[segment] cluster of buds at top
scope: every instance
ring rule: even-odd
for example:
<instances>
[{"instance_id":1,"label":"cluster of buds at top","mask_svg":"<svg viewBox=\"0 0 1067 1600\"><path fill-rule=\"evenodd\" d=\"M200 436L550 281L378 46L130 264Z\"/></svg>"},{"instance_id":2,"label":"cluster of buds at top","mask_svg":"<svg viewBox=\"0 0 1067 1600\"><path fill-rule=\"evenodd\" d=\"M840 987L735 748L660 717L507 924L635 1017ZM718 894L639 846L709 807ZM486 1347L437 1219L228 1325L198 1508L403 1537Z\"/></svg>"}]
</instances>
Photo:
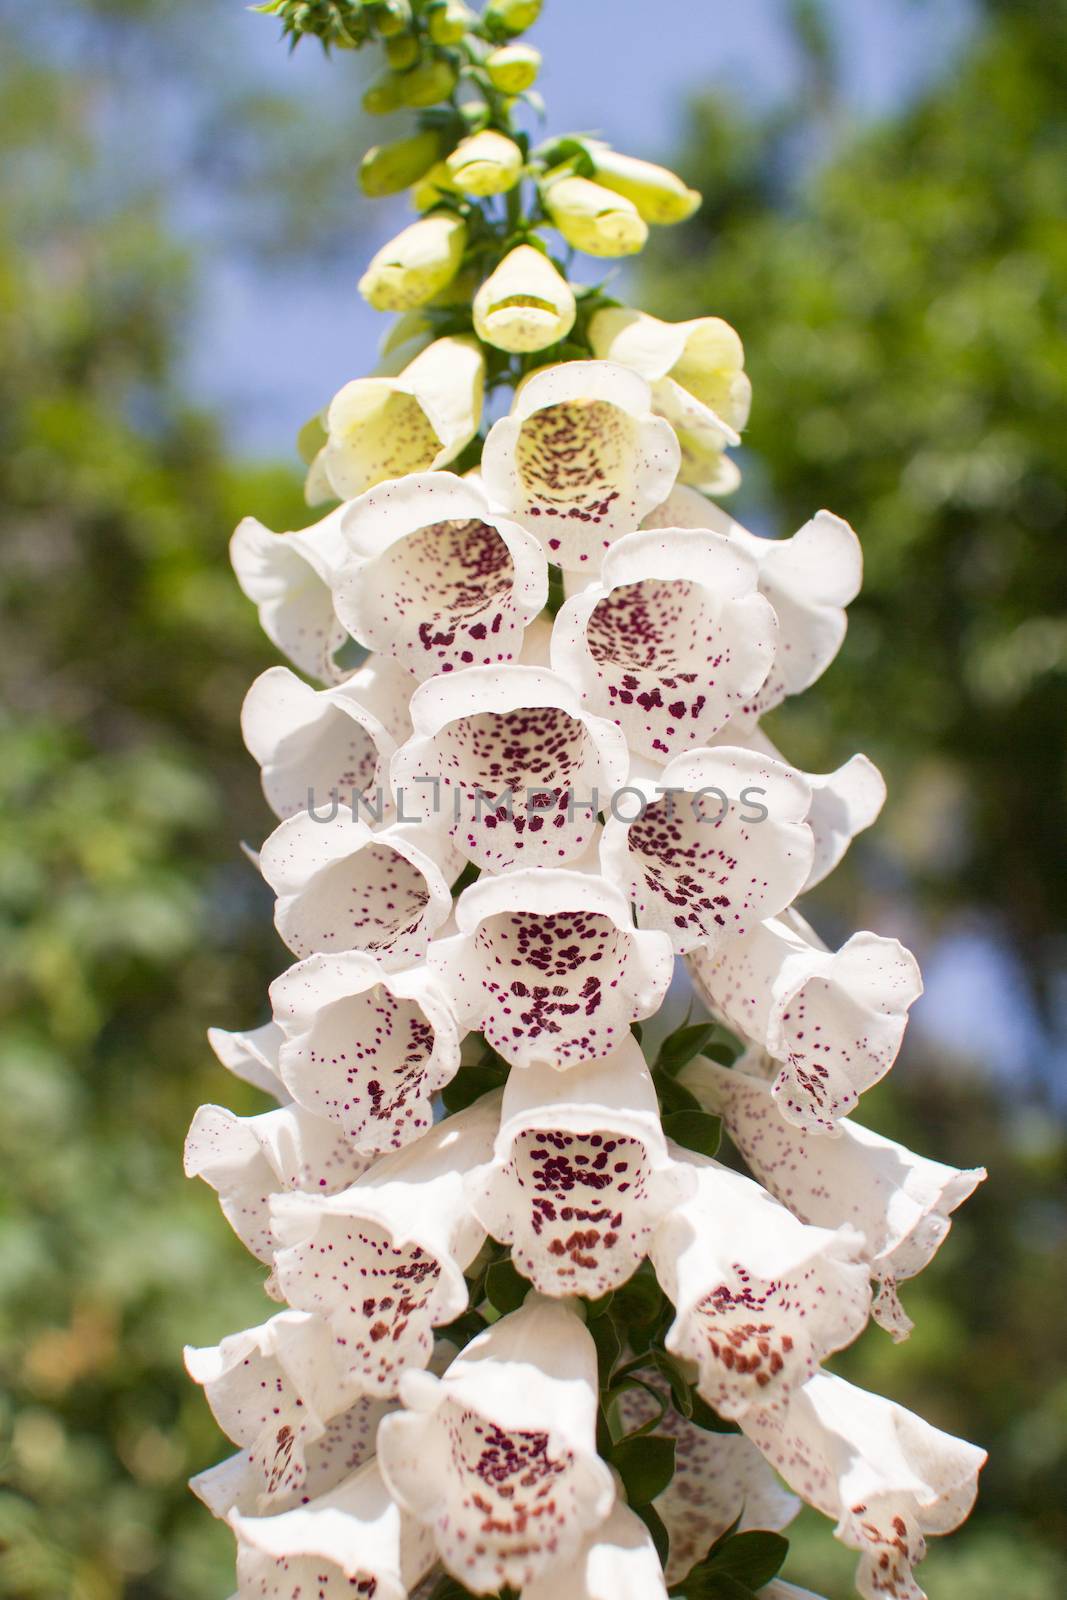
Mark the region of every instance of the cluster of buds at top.
<instances>
[{"instance_id":1,"label":"cluster of buds at top","mask_svg":"<svg viewBox=\"0 0 1067 1600\"><path fill-rule=\"evenodd\" d=\"M580 290L536 238L548 219L586 249L686 215L693 198L674 177L588 142L561 141L531 161L521 136L493 121L444 146L437 124L367 159L368 189L428 181L442 198L370 264L362 288L373 304L398 311L382 372L347 383L302 435L310 499L336 502L316 524L280 535L247 518L231 544L236 576L285 656L250 687L241 725L278 823L255 856L293 962L270 985L270 1020L246 1033L211 1033L222 1065L273 1097L274 1107L250 1118L202 1106L186 1141L186 1168L210 1184L284 1310L187 1358L236 1454L193 1480L198 1495L235 1530L240 1600L522 1594L527 1600L806 1599L778 1575L800 1498L824 1512L856 1556L864 1600L924 1600L912 1568L970 1510L983 1452L823 1369L873 1319L898 1340L911 1328L896 1289L929 1262L982 1173L945 1167L872 1132L852 1117L864 1092L892 1067L921 978L897 940L864 931L829 951L796 907L878 815L885 788L862 754L827 775L801 772L766 737L763 716L816 681L837 654L861 576L859 543L846 521L821 510L788 539L757 539L711 499L729 489L750 399L740 339L721 318L668 323ZM359 7L385 39L444 39L464 6ZM668 1031L655 1022L671 985L687 985L704 1018ZM530 20L537 6L495 4L482 17L491 39ZM483 394L494 385L514 388L507 413L482 430ZM533 169L541 198L531 219L509 201Z\"/></svg>"}]
</instances>

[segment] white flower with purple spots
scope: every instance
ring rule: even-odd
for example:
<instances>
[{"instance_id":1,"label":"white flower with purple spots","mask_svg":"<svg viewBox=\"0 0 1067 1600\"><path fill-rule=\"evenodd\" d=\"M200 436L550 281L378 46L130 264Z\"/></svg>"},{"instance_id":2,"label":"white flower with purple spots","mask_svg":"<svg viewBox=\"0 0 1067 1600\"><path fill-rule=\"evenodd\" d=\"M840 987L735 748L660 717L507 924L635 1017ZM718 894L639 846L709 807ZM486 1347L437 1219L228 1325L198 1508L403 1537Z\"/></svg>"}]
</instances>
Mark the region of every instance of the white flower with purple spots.
<instances>
[{"instance_id":1,"label":"white flower with purple spots","mask_svg":"<svg viewBox=\"0 0 1067 1600\"><path fill-rule=\"evenodd\" d=\"M490 501L537 535L550 562L568 571L597 573L605 550L619 537L636 529L644 517L666 498L675 481L681 456L672 426L651 412L651 391L643 379L619 365L606 362L571 362L545 368L529 377L517 393L510 414L493 425L483 449L481 472Z\"/></svg>"},{"instance_id":2,"label":"white flower with purple spots","mask_svg":"<svg viewBox=\"0 0 1067 1600\"><path fill-rule=\"evenodd\" d=\"M443 989L423 966L391 974L371 956L354 951L310 956L275 979L270 991L275 1020L286 1038L279 1051L279 1070L284 1084L299 1104L340 1126L356 1151L374 1153L398 1148L424 1133L433 1121L432 1095L453 1078L460 1064L460 1045L456 1022Z\"/></svg>"},{"instance_id":3,"label":"white flower with purple spots","mask_svg":"<svg viewBox=\"0 0 1067 1600\"><path fill-rule=\"evenodd\" d=\"M362 814L366 820L385 820L388 814L387 767L396 747L411 733L408 706L414 682L397 664L381 657L365 665L342 683L317 692L285 667L270 668L254 681L244 701L241 722L245 744L260 766L265 798L281 820L311 806L322 811L335 795L341 803L366 802Z\"/></svg>"},{"instance_id":4,"label":"white flower with purple spots","mask_svg":"<svg viewBox=\"0 0 1067 1600\"><path fill-rule=\"evenodd\" d=\"M491 1095L429 1130L414 1143L377 1161L356 1184L330 1197L293 1194L277 1197L271 1209L276 1247L275 1272L287 1302L320 1316L329 1326L343 1371L365 1391L394 1396L403 1371L428 1365L433 1349L433 1329L452 1321L466 1309L469 1295L464 1275L486 1239L485 1230L471 1211L464 1194L463 1173L489 1158L499 1121L499 1096Z\"/></svg>"},{"instance_id":5,"label":"white flower with purple spots","mask_svg":"<svg viewBox=\"0 0 1067 1600\"><path fill-rule=\"evenodd\" d=\"M587 849L595 831L600 799L624 784L630 763L623 735L614 724L587 711L563 676L533 666L513 665L498 668L476 667L433 679L421 686L410 703L415 734L392 758L392 784L409 814L439 818L448 828L457 848L475 865L495 872L514 865L558 866L573 861Z\"/></svg>"},{"instance_id":6,"label":"white flower with purple spots","mask_svg":"<svg viewBox=\"0 0 1067 1600\"><path fill-rule=\"evenodd\" d=\"M231 563L242 591L257 607L260 624L269 639L301 670L324 682L337 682L344 674L334 659L348 636L334 609L332 587L348 553L341 531L341 507L310 527L292 532L274 533L254 518L245 517L236 529L230 544Z\"/></svg>"},{"instance_id":7,"label":"white flower with purple spots","mask_svg":"<svg viewBox=\"0 0 1067 1600\"><path fill-rule=\"evenodd\" d=\"M598 583L571 597L558 612L553 630L552 659L556 672L578 686L583 701L596 712L619 723L633 752L660 763L706 742L754 697L772 668L778 627L772 605L757 591L757 562L718 532L667 528L627 534L606 553Z\"/></svg>"},{"instance_id":8,"label":"white flower with purple spots","mask_svg":"<svg viewBox=\"0 0 1067 1600\"><path fill-rule=\"evenodd\" d=\"M882 1287L872 1309L873 1318L901 1340L912 1328L897 1297L896 1283L917 1275L929 1262L949 1233L951 1213L970 1196L986 1175L983 1169L962 1170L925 1158L847 1118L837 1123L834 1139L796 1126L782 1118L769 1082L739 1070L730 1071L700 1058L683 1071L682 1080L707 1109L722 1116L730 1137L755 1177L802 1221L824 1228L848 1222L865 1237L865 1258Z\"/></svg>"},{"instance_id":9,"label":"white flower with purple spots","mask_svg":"<svg viewBox=\"0 0 1067 1600\"><path fill-rule=\"evenodd\" d=\"M867 1324L871 1296L862 1236L846 1223L833 1231L804 1225L755 1182L693 1152L675 1152L691 1166L697 1181L696 1192L661 1223L649 1251L660 1283L677 1311L666 1337L667 1350L698 1365L698 1392L723 1416L742 1419L750 1410L774 1403L810 1377L825 1357L852 1342Z\"/></svg>"},{"instance_id":10,"label":"white flower with purple spots","mask_svg":"<svg viewBox=\"0 0 1067 1600\"><path fill-rule=\"evenodd\" d=\"M576 1554L562 1570L551 1569L546 1575L524 1586L522 1600L667 1600L667 1587L658 1554L645 1524L627 1505L617 1502L606 1521L584 1539Z\"/></svg>"},{"instance_id":11,"label":"white flower with purple spots","mask_svg":"<svg viewBox=\"0 0 1067 1600\"><path fill-rule=\"evenodd\" d=\"M463 1026L483 1032L490 1045L508 1062L521 1068L543 1063L561 1069L606 1055L628 1037L631 1022L651 1015L661 1004L673 973L673 952L665 934L634 928L627 899L603 878L567 870L527 869L476 882L463 892L456 906L457 936L433 942L427 955L431 967L442 979Z\"/></svg>"},{"instance_id":12,"label":"white flower with purple spots","mask_svg":"<svg viewBox=\"0 0 1067 1600\"><path fill-rule=\"evenodd\" d=\"M729 941L714 952L695 951L688 960L694 985L713 1013L760 1046L781 1066L771 1090L783 1118L799 1126L832 1134L838 1121L855 1107L862 1093L888 1073L901 1045L909 1008L923 990L916 958L896 940L864 931L851 936L837 953L829 952L796 913L760 923L745 936Z\"/></svg>"},{"instance_id":13,"label":"white flower with purple spots","mask_svg":"<svg viewBox=\"0 0 1067 1600\"><path fill-rule=\"evenodd\" d=\"M473 1210L492 1237L511 1246L512 1263L540 1292L552 1296L580 1295L595 1299L629 1279L644 1257L659 1220L695 1188L693 1169L670 1158L660 1122L656 1093L640 1047L631 1036L603 1058L570 1068L562 1081L553 1065L533 1066L511 1075L504 1092L500 1126L491 1163L468 1174L466 1191Z\"/></svg>"},{"instance_id":14,"label":"white flower with purple spots","mask_svg":"<svg viewBox=\"0 0 1067 1600\"><path fill-rule=\"evenodd\" d=\"M468 1344L441 1379L411 1370L401 1379L402 1409L383 1419L378 1431L378 1458L386 1483L398 1502L431 1530L444 1566L475 1594L494 1594L505 1585L522 1589L544 1575L564 1573L576 1559L587 1534L604 1525L617 1499L613 1475L596 1451L597 1369L595 1346L580 1317L564 1303L530 1295L522 1309L500 1319Z\"/></svg>"},{"instance_id":15,"label":"white flower with purple spots","mask_svg":"<svg viewBox=\"0 0 1067 1600\"><path fill-rule=\"evenodd\" d=\"M250 1084L276 1099L280 1103L287 1103L291 1098L281 1081L278 1069L278 1056L284 1036L272 1021L254 1029L234 1032L212 1027L207 1030L208 1041L219 1062L238 1079Z\"/></svg>"},{"instance_id":16,"label":"white flower with purple spots","mask_svg":"<svg viewBox=\"0 0 1067 1600\"><path fill-rule=\"evenodd\" d=\"M390 969L410 965L423 958L432 935L448 918L451 906L450 888L437 862L427 852L436 843L430 833L399 824L377 831L338 805L335 816L301 812L283 821L264 843L259 858L260 871L276 894L275 923L282 940L299 958L323 951L358 950L377 958Z\"/></svg>"},{"instance_id":17,"label":"white flower with purple spots","mask_svg":"<svg viewBox=\"0 0 1067 1600\"><path fill-rule=\"evenodd\" d=\"M478 484L447 472L416 474L381 484L346 508L341 527L352 554L333 595L337 614L352 636L368 648L392 656L420 680L469 665L490 665L512 660L521 650L525 627L544 607L547 595L548 569L540 543L524 528L493 511Z\"/></svg>"},{"instance_id":18,"label":"white flower with purple spots","mask_svg":"<svg viewBox=\"0 0 1067 1600\"><path fill-rule=\"evenodd\" d=\"M641 926L663 930L680 953L702 947L715 949L748 931L790 903L809 877L815 844L807 820L812 795L801 775L769 757L739 748L721 747L689 752L670 761L655 782L636 780L605 825L600 848L601 870L632 898Z\"/></svg>"},{"instance_id":19,"label":"white flower with purple spots","mask_svg":"<svg viewBox=\"0 0 1067 1600\"><path fill-rule=\"evenodd\" d=\"M790 1396L788 1406L750 1413L742 1422L744 1430L780 1474L804 1500L835 1521L835 1536L860 1555L855 1586L864 1600L927 1600L911 1571L926 1553L926 1536L949 1533L967 1517L975 1499L978 1474L987 1456L984 1450L941 1431L895 1403L825 1373L818 1373Z\"/></svg>"},{"instance_id":20,"label":"white flower with purple spots","mask_svg":"<svg viewBox=\"0 0 1067 1600\"><path fill-rule=\"evenodd\" d=\"M197 1109L185 1143L184 1165L187 1176L203 1178L218 1194L224 1216L249 1251L267 1265L274 1259L270 1225L270 1197L292 1190L326 1195L344 1188L363 1172L370 1159L352 1146L336 1124L297 1105L288 1105L253 1117L240 1117L219 1105L204 1105Z\"/></svg>"}]
</instances>

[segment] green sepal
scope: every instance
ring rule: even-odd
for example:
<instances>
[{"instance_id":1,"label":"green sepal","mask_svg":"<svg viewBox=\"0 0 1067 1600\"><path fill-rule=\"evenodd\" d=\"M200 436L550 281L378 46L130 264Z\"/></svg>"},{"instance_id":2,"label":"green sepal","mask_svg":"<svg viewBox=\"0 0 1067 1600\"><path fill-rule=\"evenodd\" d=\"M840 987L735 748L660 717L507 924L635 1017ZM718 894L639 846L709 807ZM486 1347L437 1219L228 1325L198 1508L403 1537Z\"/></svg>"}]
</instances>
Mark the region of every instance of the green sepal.
<instances>
[{"instance_id":1,"label":"green sepal","mask_svg":"<svg viewBox=\"0 0 1067 1600\"><path fill-rule=\"evenodd\" d=\"M518 1310L524 1302L531 1285L515 1268L509 1256L490 1265L485 1275L484 1290L486 1298L502 1315Z\"/></svg>"},{"instance_id":2,"label":"green sepal","mask_svg":"<svg viewBox=\"0 0 1067 1600\"><path fill-rule=\"evenodd\" d=\"M675 1454L675 1440L664 1435L627 1436L614 1445L608 1458L622 1480L629 1504L634 1508L647 1505L666 1489L674 1476Z\"/></svg>"},{"instance_id":3,"label":"green sepal","mask_svg":"<svg viewBox=\"0 0 1067 1600\"><path fill-rule=\"evenodd\" d=\"M663 1133L677 1144L708 1157L714 1157L720 1146L722 1134L722 1121L720 1117L705 1111L686 1108L668 1113L662 1117Z\"/></svg>"}]
</instances>

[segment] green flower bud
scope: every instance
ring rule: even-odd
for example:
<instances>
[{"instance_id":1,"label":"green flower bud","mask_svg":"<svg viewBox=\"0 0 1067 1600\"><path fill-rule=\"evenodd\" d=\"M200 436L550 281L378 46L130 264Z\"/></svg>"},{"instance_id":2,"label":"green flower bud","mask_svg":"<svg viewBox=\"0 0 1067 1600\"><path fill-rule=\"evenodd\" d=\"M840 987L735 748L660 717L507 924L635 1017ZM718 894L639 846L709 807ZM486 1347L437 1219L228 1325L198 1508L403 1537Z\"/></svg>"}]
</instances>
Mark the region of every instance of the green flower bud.
<instances>
[{"instance_id":1,"label":"green flower bud","mask_svg":"<svg viewBox=\"0 0 1067 1600\"><path fill-rule=\"evenodd\" d=\"M387 39L385 45L385 56L389 66L395 70L402 71L414 66L419 61L420 51L418 39L413 35L405 33Z\"/></svg>"},{"instance_id":2,"label":"green flower bud","mask_svg":"<svg viewBox=\"0 0 1067 1600\"><path fill-rule=\"evenodd\" d=\"M396 193L418 182L432 168L440 149L439 135L434 131L427 130L402 140L369 149L361 162L360 177L362 187L367 196L378 197Z\"/></svg>"},{"instance_id":3,"label":"green flower bud","mask_svg":"<svg viewBox=\"0 0 1067 1600\"><path fill-rule=\"evenodd\" d=\"M482 197L504 192L514 187L519 178L523 164L522 150L512 139L494 130L487 129L463 139L447 159L447 170L455 187L466 194Z\"/></svg>"},{"instance_id":4,"label":"green flower bud","mask_svg":"<svg viewBox=\"0 0 1067 1600\"><path fill-rule=\"evenodd\" d=\"M398 109L404 104L402 96L402 81L399 75L394 73L386 73L368 86L362 97L362 106L367 113L373 115L386 115Z\"/></svg>"},{"instance_id":5,"label":"green flower bud","mask_svg":"<svg viewBox=\"0 0 1067 1600\"><path fill-rule=\"evenodd\" d=\"M516 95L531 87L537 78L541 62L541 53L529 45L511 44L493 50L486 59L485 66L492 85L502 93Z\"/></svg>"},{"instance_id":6,"label":"green flower bud","mask_svg":"<svg viewBox=\"0 0 1067 1600\"><path fill-rule=\"evenodd\" d=\"M423 62L402 76L401 82L401 92L404 105L414 108L426 108L450 97L456 87L458 76L456 69L451 62L441 56Z\"/></svg>"},{"instance_id":7,"label":"green flower bud","mask_svg":"<svg viewBox=\"0 0 1067 1600\"><path fill-rule=\"evenodd\" d=\"M421 212L429 209L440 201L442 194L456 194L446 162L442 160L434 163L420 180L412 187L411 202L413 209Z\"/></svg>"},{"instance_id":8,"label":"green flower bud","mask_svg":"<svg viewBox=\"0 0 1067 1600\"><path fill-rule=\"evenodd\" d=\"M544 349L564 338L574 324L576 313L575 297L570 287L546 255L529 245L520 245L509 253L480 288L473 300L473 319L475 330L482 341L509 352L530 352Z\"/></svg>"},{"instance_id":9,"label":"green flower bud","mask_svg":"<svg viewBox=\"0 0 1067 1600\"><path fill-rule=\"evenodd\" d=\"M431 39L436 43L442 45L455 44L462 40L471 26L476 20L474 13L460 0L442 0L429 13L429 31Z\"/></svg>"},{"instance_id":10,"label":"green flower bud","mask_svg":"<svg viewBox=\"0 0 1067 1600\"><path fill-rule=\"evenodd\" d=\"M402 311L425 304L454 278L461 264L466 242L466 227L461 218L442 212L425 217L407 227L376 254L359 283L360 294L377 310Z\"/></svg>"},{"instance_id":11,"label":"green flower bud","mask_svg":"<svg viewBox=\"0 0 1067 1600\"><path fill-rule=\"evenodd\" d=\"M592 181L574 175L565 175L546 181L542 186L542 199L554 225L570 245L590 255L604 257L624 256L638 252L646 242L648 230L635 205L628 199Z\"/></svg>"},{"instance_id":12,"label":"green flower bud","mask_svg":"<svg viewBox=\"0 0 1067 1600\"><path fill-rule=\"evenodd\" d=\"M508 32L517 34L523 32L536 22L542 9L542 0L489 0L483 14L484 21L491 27L498 27Z\"/></svg>"},{"instance_id":13,"label":"green flower bud","mask_svg":"<svg viewBox=\"0 0 1067 1600\"><path fill-rule=\"evenodd\" d=\"M373 13L379 34L385 39L405 32L410 28L412 20L411 10L408 0L376 0Z\"/></svg>"},{"instance_id":14,"label":"green flower bud","mask_svg":"<svg viewBox=\"0 0 1067 1600\"><path fill-rule=\"evenodd\" d=\"M636 207L644 221L651 224L668 225L684 221L694 213L701 201L700 193L688 188L678 176L664 167L614 151L605 145L589 142L587 148L594 165L597 182L630 200Z\"/></svg>"}]
</instances>

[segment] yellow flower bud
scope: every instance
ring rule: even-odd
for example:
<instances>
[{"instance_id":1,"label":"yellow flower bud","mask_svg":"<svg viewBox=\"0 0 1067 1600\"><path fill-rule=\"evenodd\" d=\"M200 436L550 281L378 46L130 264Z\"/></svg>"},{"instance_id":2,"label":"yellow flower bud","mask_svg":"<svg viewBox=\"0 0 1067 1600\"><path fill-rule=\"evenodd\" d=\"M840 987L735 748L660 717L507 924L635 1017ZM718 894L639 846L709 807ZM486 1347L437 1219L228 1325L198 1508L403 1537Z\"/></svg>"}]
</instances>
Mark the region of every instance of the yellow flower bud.
<instances>
[{"instance_id":1,"label":"yellow flower bud","mask_svg":"<svg viewBox=\"0 0 1067 1600\"><path fill-rule=\"evenodd\" d=\"M491 26L498 26L512 33L522 33L536 22L542 9L542 0L489 0L482 17Z\"/></svg>"},{"instance_id":2,"label":"yellow flower bud","mask_svg":"<svg viewBox=\"0 0 1067 1600\"><path fill-rule=\"evenodd\" d=\"M596 182L633 202L645 223L664 225L682 222L692 215L700 204L701 196L697 191L688 189L679 177L664 167L614 151L605 145L589 142L588 150L594 164Z\"/></svg>"},{"instance_id":3,"label":"yellow flower bud","mask_svg":"<svg viewBox=\"0 0 1067 1600\"><path fill-rule=\"evenodd\" d=\"M412 19L410 7L408 0L376 0L374 11L374 19L377 24L379 34L384 38L393 37L405 31L410 27Z\"/></svg>"},{"instance_id":4,"label":"yellow flower bud","mask_svg":"<svg viewBox=\"0 0 1067 1600\"><path fill-rule=\"evenodd\" d=\"M455 89L458 79L457 71L451 63L442 57L437 57L422 62L401 76L401 92L403 104L412 108L427 108L449 98Z\"/></svg>"},{"instance_id":5,"label":"yellow flower bud","mask_svg":"<svg viewBox=\"0 0 1067 1600\"><path fill-rule=\"evenodd\" d=\"M647 239L647 226L630 200L596 183L577 176L567 175L546 182L542 189L542 198L553 223L569 244L588 254L603 257L623 256L639 252Z\"/></svg>"},{"instance_id":6,"label":"yellow flower bud","mask_svg":"<svg viewBox=\"0 0 1067 1600\"><path fill-rule=\"evenodd\" d=\"M407 227L376 254L359 283L360 294L377 310L402 311L425 304L454 278L460 266L466 242L466 227L461 218L442 212L425 217Z\"/></svg>"},{"instance_id":7,"label":"yellow flower bud","mask_svg":"<svg viewBox=\"0 0 1067 1600\"><path fill-rule=\"evenodd\" d=\"M422 212L429 209L439 202L443 194L457 194L446 163L442 160L434 163L425 174L411 189L411 203L414 210Z\"/></svg>"},{"instance_id":8,"label":"yellow flower bud","mask_svg":"<svg viewBox=\"0 0 1067 1600\"><path fill-rule=\"evenodd\" d=\"M361 162L360 177L362 188L368 196L379 197L395 193L416 183L431 169L436 160L440 147L440 138L436 132L427 130L405 139L369 149Z\"/></svg>"},{"instance_id":9,"label":"yellow flower bud","mask_svg":"<svg viewBox=\"0 0 1067 1600\"><path fill-rule=\"evenodd\" d=\"M383 75L369 85L362 96L362 107L369 115L386 115L400 108L403 104L402 93L402 81L399 75L391 72Z\"/></svg>"},{"instance_id":10,"label":"yellow flower bud","mask_svg":"<svg viewBox=\"0 0 1067 1600\"><path fill-rule=\"evenodd\" d=\"M492 85L501 92L510 95L516 95L531 87L537 78L541 62L541 53L529 45L511 44L493 50L486 59L485 66Z\"/></svg>"},{"instance_id":11,"label":"yellow flower bud","mask_svg":"<svg viewBox=\"0 0 1067 1600\"><path fill-rule=\"evenodd\" d=\"M419 61L420 51L418 39L410 34L398 34L387 39L385 45L385 55L388 65L395 70L402 71L414 66Z\"/></svg>"},{"instance_id":12,"label":"yellow flower bud","mask_svg":"<svg viewBox=\"0 0 1067 1600\"><path fill-rule=\"evenodd\" d=\"M518 180L523 164L522 150L513 140L494 130L486 129L462 140L447 159L447 169L455 187L466 194L482 197L500 193L512 188Z\"/></svg>"},{"instance_id":13,"label":"yellow flower bud","mask_svg":"<svg viewBox=\"0 0 1067 1600\"><path fill-rule=\"evenodd\" d=\"M575 297L569 285L544 253L528 245L520 245L511 251L482 285L473 301L474 329L483 341L508 352L529 352L543 349L565 337L573 325L576 314Z\"/></svg>"},{"instance_id":14,"label":"yellow flower bud","mask_svg":"<svg viewBox=\"0 0 1067 1600\"><path fill-rule=\"evenodd\" d=\"M429 30L431 38L436 44L447 45L459 42L476 19L471 10L460 0L444 0L429 13Z\"/></svg>"}]
</instances>

